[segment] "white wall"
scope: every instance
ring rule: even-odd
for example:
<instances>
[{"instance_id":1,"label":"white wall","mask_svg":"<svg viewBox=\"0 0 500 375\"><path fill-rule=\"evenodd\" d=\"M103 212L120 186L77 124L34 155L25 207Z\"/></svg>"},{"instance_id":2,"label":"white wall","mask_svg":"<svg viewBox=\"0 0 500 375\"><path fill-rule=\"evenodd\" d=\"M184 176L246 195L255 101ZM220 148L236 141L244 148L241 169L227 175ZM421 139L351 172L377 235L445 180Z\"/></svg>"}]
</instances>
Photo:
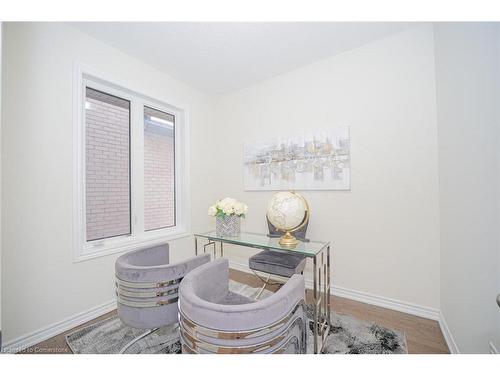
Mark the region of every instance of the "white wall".
<instances>
[{"instance_id":1,"label":"white wall","mask_svg":"<svg viewBox=\"0 0 500 375\"><path fill-rule=\"evenodd\" d=\"M72 185L73 165L72 137L73 125L72 104L74 63L80 62L116 77L121 82L130 82L130 87L163 101L174 101L187 109L191 128L191 166L192 226L194 230L206 230L210 223L205 213L209 202L215 199L208 182L212 171L211 158L204 157L212 153L212 104L211 99L150 67L63 24L6 23L4 30L3 133L2 142L2 248L2 285L9 285L2 292L4 343L8 342L114 299L114 255L73 264L72 217ZM193 239L186 238L172 243L173 260L193 254Z\"/></svg>"},{"instance_id":2,"label":"white wall","mask_svg":"<svg viewBox=\"0 0 500 375\"><path fill-rule=\"evenodd\" d=\"M242 177L242 149L244 141L298 134L308 128L313 130L345 125L351 126L352 191L303 191L312 209L309 238L330 240L334 243L333 280L336 286L383 296L435 309L439 307L439 229L437 151L433 34L432 25L423 25L274 78L257 85L219 98L215 123L219 140L214 145L219 167L217 176L219 197L232 196L247 202L251 210L243 223L244 230L265 231L265 207L273 192L244 192ZM233 256L235 262L246 262L243 257Z\"/></svg>"},{"instance_id":3,"label":"white wall","mask_svg":"<svg viewBox=\"0 0 500 375\"><path fill-rule=\"evenodd\" d=\"M435 24L435 43L439 157L440 214L441 238L441 267L440 271L441 309L459 351L465 353L487 353L490 340L500 349L500 312L495 302L496 294L500 292L499 239L499 132L499 33L497 24Z\"/></svg>"}]
</instances>

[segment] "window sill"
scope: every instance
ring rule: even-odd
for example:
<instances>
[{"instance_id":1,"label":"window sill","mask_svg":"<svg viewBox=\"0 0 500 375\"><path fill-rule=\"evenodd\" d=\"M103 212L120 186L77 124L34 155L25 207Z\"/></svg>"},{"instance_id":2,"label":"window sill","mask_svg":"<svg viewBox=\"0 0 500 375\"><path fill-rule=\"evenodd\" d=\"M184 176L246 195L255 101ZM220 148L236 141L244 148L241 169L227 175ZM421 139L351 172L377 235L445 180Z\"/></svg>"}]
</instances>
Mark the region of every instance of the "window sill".
<instances>
[{"instance_id":1,"label":"window sill","mask_svg":"<svg viewBox=\"0 0 500 375\"><path fill-rule=\"evenodd\" d=\"M177 230L170 233L160 234L154 236L140 237L124 237L118 238L112 241L103 242L99 242L95 244L85 244L79 248L75 254L74 263L77 263L114 254L127 252L151 246L159 245L166 242L188 237L192 234L184 230Z\"/></svg>"}]
</instances>

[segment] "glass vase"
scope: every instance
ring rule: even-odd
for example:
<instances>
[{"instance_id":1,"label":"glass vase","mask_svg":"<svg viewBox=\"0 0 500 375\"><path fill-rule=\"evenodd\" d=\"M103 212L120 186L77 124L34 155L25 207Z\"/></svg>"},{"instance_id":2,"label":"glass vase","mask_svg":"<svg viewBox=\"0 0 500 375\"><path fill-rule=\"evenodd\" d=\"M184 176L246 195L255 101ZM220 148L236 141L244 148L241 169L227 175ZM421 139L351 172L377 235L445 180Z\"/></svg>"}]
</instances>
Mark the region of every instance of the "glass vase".
<instances>
[{"instance_id":1,"label":"glass vase","mask_svg":"<svg viewBox=\"0 0 500 375\"><path fill-rule=\"evenodd\" d=\"M236 215L231 215L223 217L216 217L216 232L217 236L226 237L235 237L239 236L241 229L241 218Z\"/></svg>"}]
</instances>

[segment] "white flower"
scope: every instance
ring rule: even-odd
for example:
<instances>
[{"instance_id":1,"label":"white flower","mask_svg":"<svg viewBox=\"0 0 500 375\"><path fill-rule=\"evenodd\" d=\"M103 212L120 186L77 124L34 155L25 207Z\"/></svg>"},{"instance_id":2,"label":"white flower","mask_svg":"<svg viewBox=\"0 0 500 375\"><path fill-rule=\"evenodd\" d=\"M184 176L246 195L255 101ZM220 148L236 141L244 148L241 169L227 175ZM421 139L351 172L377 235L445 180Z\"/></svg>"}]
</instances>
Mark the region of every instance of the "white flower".
<instances>
[{"instance_id":1,"label":"white flower","mask_svg":"<svg viewBox=\"0 0 500 375\"><path fill-rule=\"evenodd\" d=\"M217 212L217 208L216 205L212 205L214 206L210 206L208 210L208 215L211 216L216 216Z\"/></svg>"},{"instance_id":2,"label":"white flower","mask_svg":"<svg viewBox=\"0 0 500 375\"><path fill-rule=\"evenodd\" d=\"M241 202L237 202L236 204L235 202L234 208L234 212L236 215L240 215L243 214L243 204Z\"/></svg>"},{"instance_id":3,"label":"white flower","mask_svg":"<svg viewBox=\"0 0 500 375\"><path fill-rule=\"evenodd\" d=\"M221 200L217 203L217 207L223 210L225 209L223 208L230 206L230 207L234 207L234 204L238 202L234 199L228 197Z\"/></svg>"},{"instance_id":4,"label":"white flower","mask_svg":"<svg viewBox=\"0 0 500 375\"><path fill-rule=\"evenodd\" d=\"M245 204L241 202L236 202L236 204L234 206L234 211L236 215L240 216L245 214L248 208L249 207Z\"/></svg>"},{"instance_id":5,"label":"white flower","mask_svg":"<svg viewBox=\"0 0 500 375\"><path fill-rule=\"evenodd\" d=\"M225 205L223 209L222 208L223 212L227 215L230 215L234 213L234 207L232 205L228 204L229 205Z\"/></svg>"},{"instance_id":6,"label":"white flower","mask_svg":"<svg viewBox=\"0 0 500 375\"><path fill-rule=\"evenodd\" d=\"M212 206L208 210L208 214L211 216L216 216L220 209L223 213L223 214L228 216L234 214L240 216L245 215L248 209L247 205L241 202L240 202L233 198L227 197L218 201Z\"/></svg>"}]
</instances>

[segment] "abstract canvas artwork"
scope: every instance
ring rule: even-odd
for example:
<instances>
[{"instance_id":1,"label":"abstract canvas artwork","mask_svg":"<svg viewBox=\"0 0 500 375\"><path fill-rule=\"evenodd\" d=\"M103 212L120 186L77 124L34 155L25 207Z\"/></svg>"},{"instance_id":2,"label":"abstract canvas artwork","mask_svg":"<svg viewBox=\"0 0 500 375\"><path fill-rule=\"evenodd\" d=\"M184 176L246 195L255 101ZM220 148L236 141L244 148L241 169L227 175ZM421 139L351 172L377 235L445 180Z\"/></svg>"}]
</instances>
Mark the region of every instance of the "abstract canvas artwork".
<instances>
[{"instance_id":1,"label":"abstract canvas artwork","mask_svg":"<svg viewBox=\"0 0 500 375\"><path fill-rule=\"evenodd\" d=\"M314 133L310 135L263 141L244 143L244 182L245 190L350 190L350 139L348 127L339 127L326 131Z\"/></svg>"}]
</instances>

